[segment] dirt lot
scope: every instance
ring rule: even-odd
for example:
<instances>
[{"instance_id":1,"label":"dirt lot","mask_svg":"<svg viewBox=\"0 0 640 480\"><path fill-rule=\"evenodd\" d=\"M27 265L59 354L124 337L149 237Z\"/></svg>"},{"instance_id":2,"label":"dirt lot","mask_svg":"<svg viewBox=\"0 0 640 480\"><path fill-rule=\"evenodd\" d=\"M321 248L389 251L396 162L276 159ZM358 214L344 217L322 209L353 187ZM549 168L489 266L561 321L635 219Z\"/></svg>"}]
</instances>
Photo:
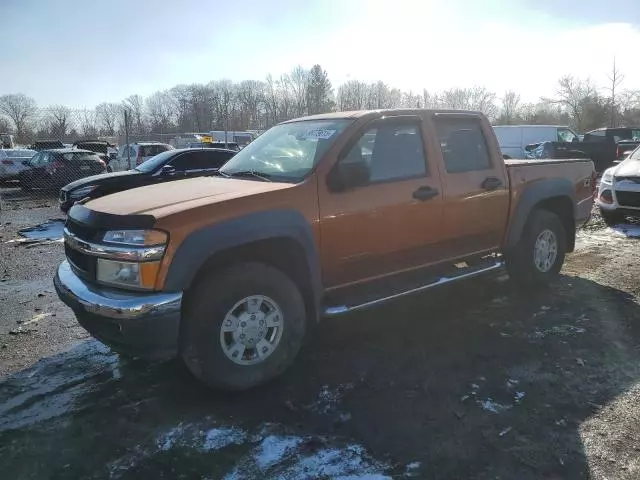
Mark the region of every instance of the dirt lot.
<instances>
[{"instance_id":1,"label":"dirt lot","mask_svg":"<svg viewBox=\"0 0 640 480\"><path fill-rule=\"evenodd\" d=\"M546 479L586 478L635 479L640 477L640 273L640 240L628 237L640 234L640 227L608 230L597 218L581 233L577 252L570 256L558 282L546 291L522 292L503 279L470 282L357 315L323 322L296 364L283 378L257 391L227 396L201 388L178 363L154 365L124 360L88 337L53 293L51 278L64 253L60 242L34 246L14 243L18 229L60 216L52 199L28 197L5 189L0 217L0 467L3 479L124 478L403 478Z\"/></svg>"}]
</instances>

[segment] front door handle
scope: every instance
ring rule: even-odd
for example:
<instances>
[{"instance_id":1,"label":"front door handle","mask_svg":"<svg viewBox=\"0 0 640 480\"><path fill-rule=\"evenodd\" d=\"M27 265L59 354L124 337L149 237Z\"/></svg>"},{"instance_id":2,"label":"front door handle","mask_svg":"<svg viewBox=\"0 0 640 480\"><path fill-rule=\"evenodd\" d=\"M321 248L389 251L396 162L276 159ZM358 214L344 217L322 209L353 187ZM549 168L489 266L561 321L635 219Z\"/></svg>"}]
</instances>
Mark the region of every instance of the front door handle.
<instances>
[{"instance_id":1,"label":"front door handle","mask_svg":"<svg viewBox=\"0 0 640 480\"><path fill-rule=\"evenodd\" d=\"M494 190L502 186L503 184L501 180L495 177L488 177L483 181L482 185L481 185L483 189L488 190Z\"/></svg>"},{"instance_id":2,"label":"front door handle","mask_svg":"<svg viewBox=\"0 0 640 480\"><path fill-rule=\"evenodd\" d=\"M439 191L437 189L427 186L420 187L413 192L413 198L422 201L426 201L431 199L439 195Z\"/></svg>"}]
</instances>

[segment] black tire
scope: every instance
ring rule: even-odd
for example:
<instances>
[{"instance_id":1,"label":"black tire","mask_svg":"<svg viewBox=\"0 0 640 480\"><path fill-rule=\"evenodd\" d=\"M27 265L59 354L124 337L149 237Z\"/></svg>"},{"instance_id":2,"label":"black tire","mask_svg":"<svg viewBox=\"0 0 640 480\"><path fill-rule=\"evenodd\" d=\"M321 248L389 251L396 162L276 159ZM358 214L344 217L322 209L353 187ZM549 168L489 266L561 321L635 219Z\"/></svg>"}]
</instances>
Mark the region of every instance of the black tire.
<instances>
[{"instance_id":1,"label":"black tire","mask_svg":"<svg viewBox=\"0 0 640 480\"><path fill-rule=\"evenodd\" d=\"M606 225L612 227L620 224L625 223L626 220L624 215L617 211L607 211L600 208L600 214L604 221Z\"/></svg>"},{"instance_id":2,"label":"black tire","mask_svg":"<svg viewBox=\"0 0 640 480\"><path fill-rule=\"evenodd\" d=\"M283 373L292 363L302 344L306 328L306 315L304 301L298 288L289 277L279 270L261 263L241 263L222 271L204 276L188 295L181 328L180 350L182 358L191 372L200 380L212 387L230 391L246 390L264 383ZM253 295L262 295L274 301L282 313L282 335L279 342L270 355L260 362L250 365L240 365L231 360L224 352L220 333L225 317L240 300Z\"/></svg>"},{"instance_id":3,"label":"black tire","mask_svg":"<svg viewBox=\"0 0 640 480\"><path fill-rule=\"evenodd\" d=\"M559 274L565 259L567 240L567 235L560 219L556 214L545 210L534 210L530 215L517 245L505 254L506 267L511 278L520 285L533 287L547 285ZM534 255L537 240L541 234L547 230L552 232L556 240L557 250L555 259L549 270L541 270L536 264Z\"/></svg>"}]
</instances>

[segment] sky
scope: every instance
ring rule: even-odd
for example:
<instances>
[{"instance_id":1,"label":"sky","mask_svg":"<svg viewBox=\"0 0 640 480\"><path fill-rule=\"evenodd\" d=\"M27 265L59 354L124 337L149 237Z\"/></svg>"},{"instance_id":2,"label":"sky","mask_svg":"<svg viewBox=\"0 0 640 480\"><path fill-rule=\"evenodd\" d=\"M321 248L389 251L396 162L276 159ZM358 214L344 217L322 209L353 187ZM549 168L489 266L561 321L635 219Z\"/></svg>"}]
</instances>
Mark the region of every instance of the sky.
<instances>
[{"instance_id":1,"label":"sky","mask_svg":"<svg viewBox=\"0 0 640 480\"><path fill-rule=\"evenodd\" d=\"M244 0L240 2L213 0L0 0L0 94L23 93L32 97L42 106L62 104L75 108L91 107L103 101L117 102L132 94L146 95L184 83L205 83L225 77L235 81L264 78L269 72L276 77L298 64L308 68L318 62L328 73L334 87L347 80L382 81L391 86L416 93L424 89L433 92L456 87L483 86L499 95L508 90L516 90L526 102L553 95L559 77L568 74L591 79L604 88L614 60L625 77L622 88L640 89L640 11L637 0L309 0Z\"/></svg>"}]
</instances>

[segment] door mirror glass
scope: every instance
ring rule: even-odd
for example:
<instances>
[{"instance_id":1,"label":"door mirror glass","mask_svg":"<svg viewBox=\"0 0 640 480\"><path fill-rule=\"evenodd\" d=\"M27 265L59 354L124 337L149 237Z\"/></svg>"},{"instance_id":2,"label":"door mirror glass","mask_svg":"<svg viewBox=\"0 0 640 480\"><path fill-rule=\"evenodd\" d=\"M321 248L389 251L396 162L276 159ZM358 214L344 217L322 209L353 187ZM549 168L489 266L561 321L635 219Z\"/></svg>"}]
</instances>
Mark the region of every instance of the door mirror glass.
<instances>
[{"instance_id":1,"label":"door mirror glass","mask_svg":"<svg viewBox=\"0 0 640 480\"><path fill-rule=\"evenodd\" d=\"M170 165L164 165L161 169L160 171L161 175L170 175L175 173L176 171L175 167L174 167Z\"/></svg>"}]
</instances>

